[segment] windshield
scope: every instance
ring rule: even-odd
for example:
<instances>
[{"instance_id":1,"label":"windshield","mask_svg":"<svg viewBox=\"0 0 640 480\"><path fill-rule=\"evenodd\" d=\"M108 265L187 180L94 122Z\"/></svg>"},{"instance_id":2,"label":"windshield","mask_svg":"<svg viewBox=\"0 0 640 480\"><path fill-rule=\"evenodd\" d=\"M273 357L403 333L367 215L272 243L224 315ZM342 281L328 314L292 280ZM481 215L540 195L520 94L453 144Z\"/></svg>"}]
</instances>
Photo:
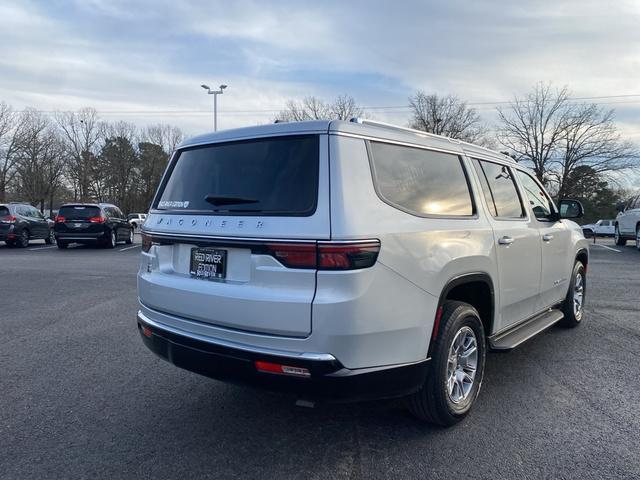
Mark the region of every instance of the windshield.
<instances>
[{"instance_id":1,"label":"windshield","mask_svg":"<svg viewBox=\"0 0 640 480\"><path fill-rule=\"evenodd\" d=\"M279 137L213 145L182 151L173 164L168 178L163 186L154 207L161 210L196 211L235 215L285 215L296 216L311 215L315 210L318 190L319 144L318 135Z\"/></svg>"}]
</instances>

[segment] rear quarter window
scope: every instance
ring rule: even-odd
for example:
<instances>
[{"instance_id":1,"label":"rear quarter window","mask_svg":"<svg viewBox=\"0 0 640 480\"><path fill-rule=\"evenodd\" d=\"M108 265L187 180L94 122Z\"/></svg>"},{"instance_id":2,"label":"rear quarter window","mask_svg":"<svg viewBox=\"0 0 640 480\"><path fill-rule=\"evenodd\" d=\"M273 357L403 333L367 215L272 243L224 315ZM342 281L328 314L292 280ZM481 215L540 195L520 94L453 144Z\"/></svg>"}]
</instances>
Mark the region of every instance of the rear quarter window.
<instances>
[{"instance_id":1,"label":"rear quarter window","mask_svg":"<svg viewBox=\"0 0 640 480\"><path fill-rule=\"evenodd\" d=\"M11 215L10 214L10 212L8 208L3 206L0 206L0 217L7 216Z\"/></svg>"},{"instance_id":2,"label":"rear quarter window","mask_svg":"<svg viewBox=\"0 0 640 480\"><path fill-rule=\"evenodd\" d=\"M377 193L383 201L399 209L418 216L472 216L475 212L467 176L460 157L456 155L423 149L379 142L370 142L372 170Z\"/></svg>"},{"instance_id":3,"label":"rear quarter window","mask_svg":"<svg viewBox=\"0 0 640 480\"><path fill-rule=\"evenodd\" d=\"M221 215L261 215L306 216L312 215L316 208L318 192L319 157L319 137L314 135L269 138L218 144L184 150L173 161L167 178L162 186L154 204L156 210L205 213Z\"/></svg>"}]
</instances>

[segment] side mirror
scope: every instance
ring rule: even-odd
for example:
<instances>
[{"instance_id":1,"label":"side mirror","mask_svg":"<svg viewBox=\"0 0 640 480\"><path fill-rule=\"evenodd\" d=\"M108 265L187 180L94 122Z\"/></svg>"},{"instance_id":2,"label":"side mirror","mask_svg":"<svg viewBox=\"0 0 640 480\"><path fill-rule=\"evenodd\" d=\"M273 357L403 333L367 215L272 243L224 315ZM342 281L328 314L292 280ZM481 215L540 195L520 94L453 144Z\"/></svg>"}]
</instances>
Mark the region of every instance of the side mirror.
<instances>
[{"instance_id":1,"label":"side mirror","mask_svg":"<svg viewBox=\"0 0 640 480\"><path fill-rule=\"evenodd\" d=\"M579 218L584 215L584 210L583 206L580 201L569 199L564 199L559 201L560 219L570 219Z\"/></svg>"}]
</instances>

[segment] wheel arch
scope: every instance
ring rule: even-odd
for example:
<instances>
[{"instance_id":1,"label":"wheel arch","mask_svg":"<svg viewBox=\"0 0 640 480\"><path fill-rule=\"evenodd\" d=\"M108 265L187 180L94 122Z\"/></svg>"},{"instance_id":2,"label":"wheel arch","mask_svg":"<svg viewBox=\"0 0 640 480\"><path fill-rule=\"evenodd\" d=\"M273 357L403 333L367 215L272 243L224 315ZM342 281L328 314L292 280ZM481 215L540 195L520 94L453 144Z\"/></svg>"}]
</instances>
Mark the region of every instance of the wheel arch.
<instances>
[{"instance_id":1,"label":"wheel arch","mask_svg":"<svg viewBox=\"0 0 640 480\"><path fill-rule=\"evenodd\" d=\"M576 252L575 261L580 261L585 267L586 270L588 264L589 258L588 249L584 248L581 249Z\"/></svg>"},{"instance_id":2,"label":"wheel arch","mask_svg":"<svg viewBox=\"0 0 640 480\"><path fill-rule=\"evenodd\" d=\"M432 332L432 340L438 334L439 324L439 316L441 313L441 308L445 301L450 300L455 300L465 302L475 307L479 314L487 336L492 333L495 316L495 290L493 281L490 275L485 272L472 272L470 273L458 275L450 279L443 288L439 297L437 315L437 320L434 324L434 328Z\"/></svg>"}]
</instances>

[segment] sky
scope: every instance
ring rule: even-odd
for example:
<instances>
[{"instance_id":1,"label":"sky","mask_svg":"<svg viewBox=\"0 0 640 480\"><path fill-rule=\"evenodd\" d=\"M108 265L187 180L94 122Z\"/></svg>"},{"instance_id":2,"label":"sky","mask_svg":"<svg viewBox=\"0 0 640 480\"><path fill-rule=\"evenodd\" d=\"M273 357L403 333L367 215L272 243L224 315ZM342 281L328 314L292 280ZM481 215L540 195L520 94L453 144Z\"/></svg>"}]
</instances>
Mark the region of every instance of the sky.
<instances>
[{"instance_id":1,"label":"sky","mask_svg":"<svg viewBox=\"0 0 640 480\"><path fill-rule=\"evenodd\" d=\"M126 120L140 125L170 122L195 135L212 129L212 99L199 85L229 85L219 98L218 122L221 129L271 122L289 99L299 99L313 95L329 101L341 94L352 95L364 107L366 116L406 126L408 118L407 98L418 89L428 93L453 94L471 103L489 124L495 121L495 106L527 92L539 81L568 86L576 97L611 97L592 100L615 110L618 124L625 137L640 144L640 0L593 1L585 0L523 1L316 1L69 0L0 0L0 99L19 109L30 107L45 111L94 107L105 120Z\"/></svg>"}]
</instances>

